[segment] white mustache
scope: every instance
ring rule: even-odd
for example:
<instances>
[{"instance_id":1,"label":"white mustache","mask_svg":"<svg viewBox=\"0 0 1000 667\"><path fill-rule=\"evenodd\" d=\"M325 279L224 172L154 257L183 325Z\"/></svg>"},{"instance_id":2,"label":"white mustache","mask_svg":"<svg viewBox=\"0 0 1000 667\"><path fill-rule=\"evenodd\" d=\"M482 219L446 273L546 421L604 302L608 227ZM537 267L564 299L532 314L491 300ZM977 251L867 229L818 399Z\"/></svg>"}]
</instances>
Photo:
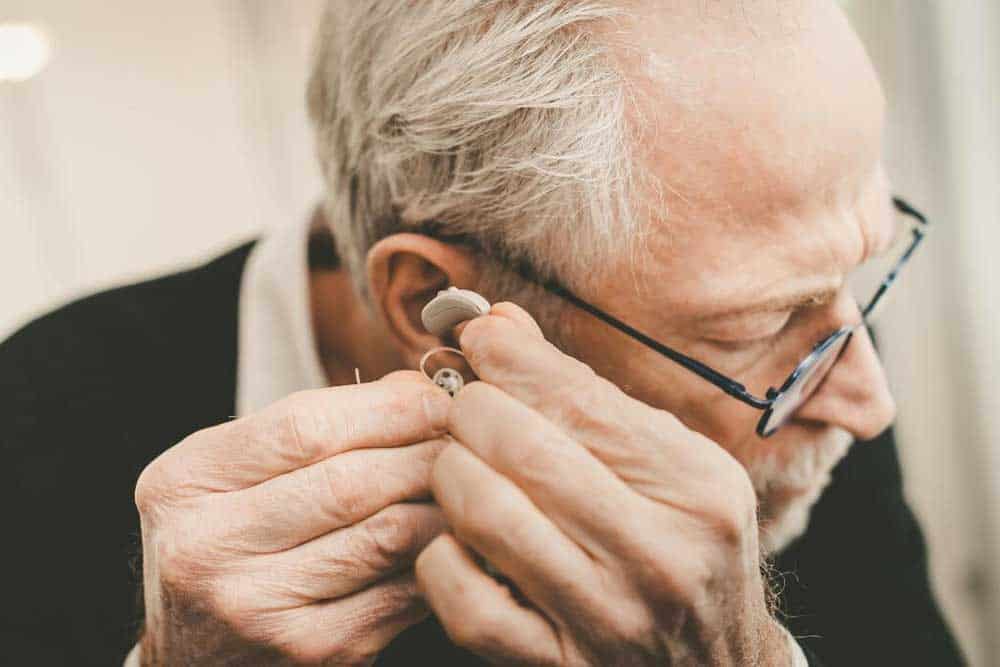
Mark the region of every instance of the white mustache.
<instances>
[{"instance_id":1,"label":"white mustache","mask_svg":"<svg viewBox=\"0 0 1000 667\"><path fill-rule=\"evenodd\" d=\"M807 526L811 509L829 483L831 471L847 452L853 440L851 433L839 428L831 428L818 440L788 447L774 448L759 452L746 466L761 504L761 524L760 543L766 553L772 553L783 548L804 532Z\"/></svg>"}]
</instances>

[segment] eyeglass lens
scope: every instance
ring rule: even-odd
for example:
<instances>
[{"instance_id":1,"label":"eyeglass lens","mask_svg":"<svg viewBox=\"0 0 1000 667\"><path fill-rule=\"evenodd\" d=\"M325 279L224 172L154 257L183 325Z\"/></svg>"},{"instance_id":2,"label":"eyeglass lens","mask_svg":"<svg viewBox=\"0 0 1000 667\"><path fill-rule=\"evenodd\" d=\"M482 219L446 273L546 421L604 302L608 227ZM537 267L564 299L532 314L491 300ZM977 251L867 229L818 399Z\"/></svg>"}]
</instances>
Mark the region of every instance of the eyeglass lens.
<instances>
[{"instance_id":1,"label":"eyeglass lens","mask_svg":"<svg viewBox=\"0 0 1000 667\"><path fill-rule=\"evenodd\" d=\"M890 247L877 257L865 263L850 279L851 290L865 317L865 322L870 322L877 317L886 301L886 276L891 281L916 247L921 237L916 225L924 220L921 216L908 214L909 206L905 205L901 208L897 202L896 213L896 233ZM793 373L794 380L776 397L771 407L763 416L758 426L758 433L765 437L772 434L786 422L802 404L814 394L842 353L853 334L842 331L832 334L840 337L817 357L807 357Z\"/></svg>"},{"instance_id":2,"label":"eyeglass lens","mask_svg":"<svg viewBox=\"0 0 1000 667\"><path fill-rule=\"evenodd\" d=\"M821 352L804 360L796 372L794 379L776 398L769 411L765 413L758 431L766 437L774 432L784 424L793 413L817 391L842 353L852 336L850 330L841 330L834 334L837 338L823 347Z\"/></svg>"}]
</instances>

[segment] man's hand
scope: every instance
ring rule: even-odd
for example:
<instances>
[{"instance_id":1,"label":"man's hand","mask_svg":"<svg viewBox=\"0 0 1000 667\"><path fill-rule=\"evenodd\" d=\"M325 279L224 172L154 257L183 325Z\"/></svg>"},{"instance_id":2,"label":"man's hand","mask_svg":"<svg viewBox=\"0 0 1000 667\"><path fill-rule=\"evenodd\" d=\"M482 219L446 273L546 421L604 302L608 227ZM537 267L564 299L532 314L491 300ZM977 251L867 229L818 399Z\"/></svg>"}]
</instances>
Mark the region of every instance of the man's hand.
<instances>
[{"instance_id":1,"label":"man's hand","mask_svg":"<svg viewBox=\"0 0 1000 667\"><path fill-rule=\"evenodd\" d=\"M787 640L769 613L759 566L755 493L742 465L715 443L690 430L671 414L638 402L547 342L530 316L512 304L498 304L490 314L465 324L459 343L481 381L466 386L455 399L447 427L457 442L444 449L433 468L432 489L455 535L440 535L417 559L417 581L453 641L496 662L537 665L790 664ZM484 557L518 588L521 600L481 570L474 554Z\"/></svg>"},{"instance_id":2,"label":"man's hand","mask_svg":"<svg viewBox=\"0 0 1000 667\"><path fill-rule=\"evenodd\" d=\"M142 525L146 614L143 660L148 665L327 663L341 665L369 664L393 637L428 614L411 574L414 558L445 526L439 510L428 501L430 467L444 444L441 439L451 398L416 373L395 373L378 382L296 394L258 414L195 433L157 458L142 473L135 492Z\"/></svg>"}]
</instances>

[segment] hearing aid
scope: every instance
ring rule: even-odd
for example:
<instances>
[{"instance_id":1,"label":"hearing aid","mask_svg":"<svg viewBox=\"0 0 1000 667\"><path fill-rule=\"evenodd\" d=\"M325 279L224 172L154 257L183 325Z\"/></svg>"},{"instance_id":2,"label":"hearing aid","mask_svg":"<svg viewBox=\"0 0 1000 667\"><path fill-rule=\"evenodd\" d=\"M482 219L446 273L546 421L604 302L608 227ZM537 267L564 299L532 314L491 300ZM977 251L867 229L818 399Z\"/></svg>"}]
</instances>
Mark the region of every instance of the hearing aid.
<instances>
[{"instance_id":1,"label":"hearing aid","mask_svg":"<svg viewBox=\"0 0 1000 667\"><path fill-rule=\"evenodd\" d=\"M452 353L464 358L464 354L459 350L451 347L436 347L426 352L422 357L420 361L420 369L423 374L435 384L447 392L450 396L454 397L464 386L465 380L461 373L456 369L446 366L441 368L431 375L427 369L427 361L433 355L440 353Z\"/></svg>"},{"instance_id":2,"label":"hearing aid","mask_svg":"<svg viewBox=\"0 0 1000 667\"><path fill-rule=\"evenodd\" d=\"M491 305L484 297L473 291L451 287L446 290L441 290L423 309L421 313L421 319L427 331L437 336L442 336L449 332L460 323L489 313Z\"/></svg>"},{"instance_id":3,"label":"hearing aid","mask_svg":"<svg viewBox=\"0 0 1000 667\"><path fill-rule=\"evenodd\" d=\"M474 291L451 287L446 290L442 290L422 309L421 318L426 330L437 336L444 336L460 323L489 313L491 306L486 299ZM458 349L451 347L436 347L426 352L420 360L420 370L426 377L453 397L461 390L466 381L458 370L446 366L441 368L431 375L426 368L428 359L433 355L440 353L452 353L464 358L464 354Z\"/></svg>"}]
</instances>

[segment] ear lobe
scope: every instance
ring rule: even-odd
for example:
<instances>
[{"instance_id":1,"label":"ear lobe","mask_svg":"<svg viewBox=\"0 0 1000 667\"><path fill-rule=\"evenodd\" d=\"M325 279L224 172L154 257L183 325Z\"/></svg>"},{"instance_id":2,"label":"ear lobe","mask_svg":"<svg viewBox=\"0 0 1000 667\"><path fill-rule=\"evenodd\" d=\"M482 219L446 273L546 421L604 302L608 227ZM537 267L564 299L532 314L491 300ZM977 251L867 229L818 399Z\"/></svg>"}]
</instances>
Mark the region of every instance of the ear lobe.
<instances>
[{"instance_id":1,"label":"ear lobe","mask_svg":"<svg viewBox=\"0 0 1000 667\"><path fill-rule=\"evenodd\" d=\"M448 342L426 331L420 317L421 310L438 292L450 286L469 287L476 283L479 276L473 253L467 249L418 234L403 233L389 236L376 243L368 252L366 268L371 297L377 313L384 321L389 336L411 368L416 368L420 358L426 350Z\"/></svg>"}]
</instances>

